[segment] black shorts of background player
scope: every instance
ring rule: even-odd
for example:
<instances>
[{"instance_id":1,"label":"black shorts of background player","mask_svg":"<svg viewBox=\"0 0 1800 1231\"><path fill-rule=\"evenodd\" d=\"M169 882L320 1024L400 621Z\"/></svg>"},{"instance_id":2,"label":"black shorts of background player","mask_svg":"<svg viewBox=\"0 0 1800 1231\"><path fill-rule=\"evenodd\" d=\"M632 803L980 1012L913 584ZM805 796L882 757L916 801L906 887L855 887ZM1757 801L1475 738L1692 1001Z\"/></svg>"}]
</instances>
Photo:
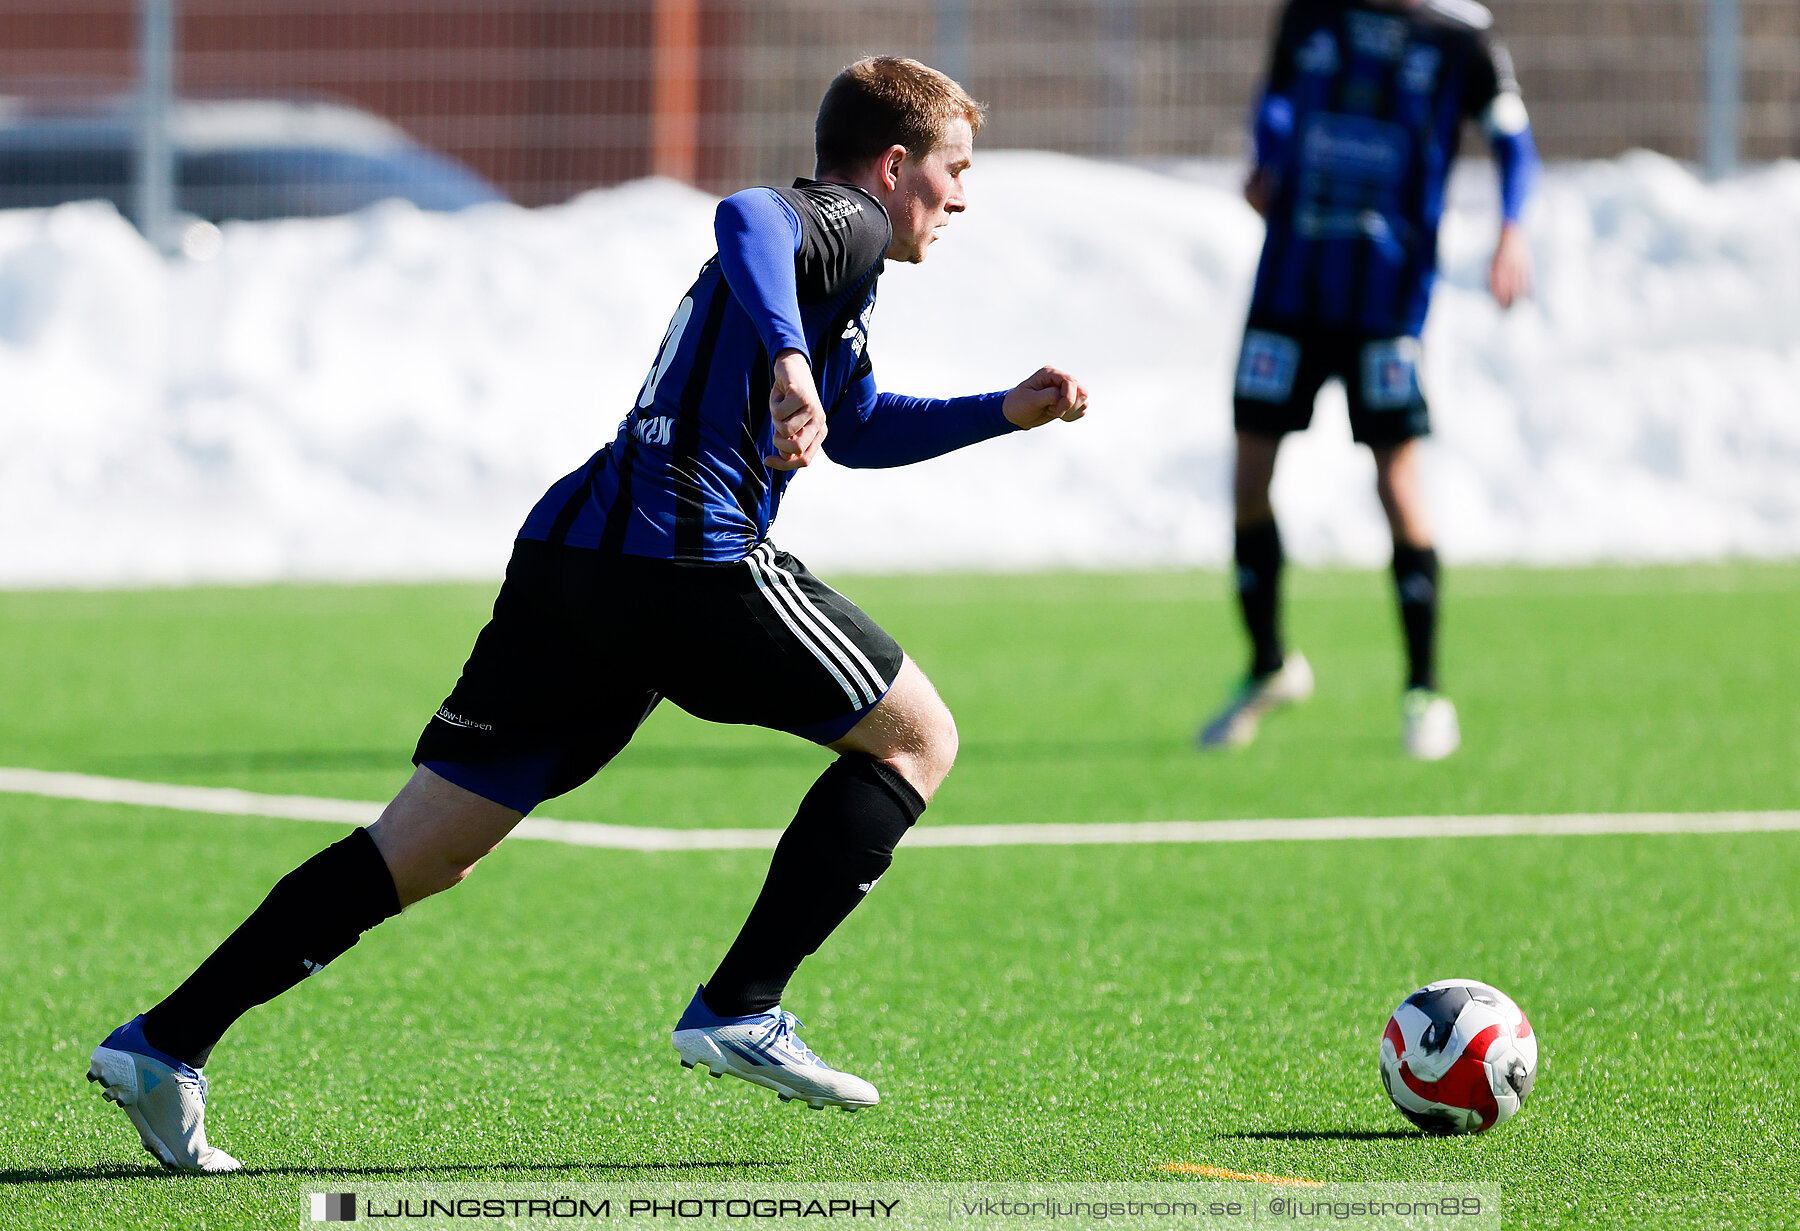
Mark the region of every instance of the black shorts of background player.
<instances>
[{"instance_id":1,"label":"black shorts of background player","mask_svg":"<svg viewBox=\"0 0 1800 1231\"><path fill-rule=\"evenodd\" d=\"M1393 570L1407 655L1401 743L1410 756L1433 761L1456 750L1461 738L1455 707L1438 690L1436 659L1438 561L1420 489L1418 440L1431 430L1420 377L1420 338L1435 273L1445 179L1466 120L1480 121L1501 172L1502 230L1489 273L1490 291L1504 309L1529 290L1530 258L1518 220L1538 167L1523 103L1506 52L1490 37L1491 15L1473 0L1290 0L1282 12L1255 126L1255 163L1245 193L1268 226L1235 381L1234 555L1240 608L1252 643L1250 668L1231 698L1196 738L1203 749L1248 745L1269 712L1311 696L1313 671L1302 654L1285 650L1280 627L1281 542L1269 493L1282 436L1307 427L1321 384L1337 377L1348 392L1353 436L1374 453L1377 492L1394 539Z\"/></svg>"},{"instance_id":2,"label":"black shorts of background player","mask_svg":"<svg viewBox=\"0 0 1800 1231\"><path fill-rule=\"evenodd\" d=\"M825 452L849 466L902 465L996 436L1084 415L1088 395L1071 375L1047 366L1010 390L953 399L912 398L877 390L866 346L869 311L884 261L917 263L966 200L963 183L983 109L948 77L912 60L873 56L845 69L828 89L817 120L818 178L787 189L750 188L721 203L714 228L721 247L682 300L643 387L613 442L552 488L525 522L497 602L456 686L419 738L413 776L372 827L355 831L285 876L260 906L172 995L112 1033L93 1053L89 1076L128 1111L147 1149L172 1168L228 1172L239 1164L205 1140L203 1063L237 1017L313 975L402 908L457 884L538 804L598 772L664 696L703 718L790 731L840 754L808 792L776 848L767 880L737 938L670 1036L683 1064L736 1075L816 1107L873 1105L875 1087L829 1066L801 1042L779 1000L789 978L873 887L951 767L958 746L954 721L928 680L875 623L766 540L788 478Z\"/></svg>"}]
</instances>

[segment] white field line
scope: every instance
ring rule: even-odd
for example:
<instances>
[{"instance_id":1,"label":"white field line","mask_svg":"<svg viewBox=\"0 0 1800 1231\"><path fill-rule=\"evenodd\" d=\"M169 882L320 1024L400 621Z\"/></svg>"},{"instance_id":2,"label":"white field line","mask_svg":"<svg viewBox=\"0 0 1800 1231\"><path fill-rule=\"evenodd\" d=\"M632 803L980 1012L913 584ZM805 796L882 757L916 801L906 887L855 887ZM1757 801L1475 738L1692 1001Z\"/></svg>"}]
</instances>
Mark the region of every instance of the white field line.
<instances>
[{"instance_id":1,"label":"white field line","mask_svg":"<svg viewBox=\"0 0 1800 1231\"><path fill-rule=\"evenodd\" d=\"M1800 811L1690 813L1615 813L1321 818L1284 820L951 826L920 828L907 836L908 847L965 847L1022 845L1092 845L1502 836L1764 832L1800 830ZM378 817L384 804L303 796L262 794L234 789L166 784L15 768L0 768L0 792L174 809L184 811L367 825ZM778 829L668 829L540 819L525 819L511 836L581 846L644 851L772 849L781 835Z\"/></svg>"}]
</instances>

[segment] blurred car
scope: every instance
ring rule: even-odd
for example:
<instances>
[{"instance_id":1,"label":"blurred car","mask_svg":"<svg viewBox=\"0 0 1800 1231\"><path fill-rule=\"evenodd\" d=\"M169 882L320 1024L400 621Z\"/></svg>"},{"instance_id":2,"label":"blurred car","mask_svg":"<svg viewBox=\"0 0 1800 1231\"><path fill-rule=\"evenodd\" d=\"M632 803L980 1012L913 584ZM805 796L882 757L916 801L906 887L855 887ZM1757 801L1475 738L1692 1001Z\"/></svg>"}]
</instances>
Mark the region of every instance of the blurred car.
<instances>
[{"instance_id":1,"label":"blurred car","mask_svg":"<svg viewBox=\"0 0 1800 1231\"><path fill-rule=\"evenodd\" d=\"M400 197L428 210L449 211L506 199L498 189L460 162L424 147L379 116L337 103L270 99L181 99L171 111L171 136L176 168L175 208L180 214L213 222L335 215L354 211L382 200ZM0 209L43 207L79 200L105 199L132 216L138 122L134 99L116 97L85 104L39 104L0 95Z\"/></svg>"}]
</instances>

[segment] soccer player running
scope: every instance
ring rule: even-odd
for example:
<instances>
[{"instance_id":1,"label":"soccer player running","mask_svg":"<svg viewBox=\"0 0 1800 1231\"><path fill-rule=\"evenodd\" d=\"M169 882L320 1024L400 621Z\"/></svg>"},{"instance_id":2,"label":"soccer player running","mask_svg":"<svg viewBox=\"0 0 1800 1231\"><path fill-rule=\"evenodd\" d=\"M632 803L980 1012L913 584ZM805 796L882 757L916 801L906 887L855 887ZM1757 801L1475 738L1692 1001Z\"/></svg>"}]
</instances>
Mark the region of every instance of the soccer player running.
<instances>
[{"instance_id":1,"label":"soccer player running","mask_svg":"<svg viewBox=\"0 0 1800 1231\"><path fill-rule=\"evenodd\" d=\"M524 522L493 611L454 689L419 738L413 776L372 827L356 830L285 876L257 909L172 995L112 1033L94 1052L89 1075L127 1112L149 1152L171 1168L229 1172L240 1165L205 1139L203 1064L233 1021L331 963L376 924L459 882L540 802L580 786L616 755L663 697L706 719L788 731L839 753L802 800L742 930L679 1020L671 1037L683 1064L735 1075L814 1106L870 1107L879 1097L869 1082L830 1067L803 1044L779 1001L790 978L888 870L896 846L948 774L958 746L954 721L927 678L877 624L767 538L791 474L825 453L849 467L901 466L1010 432L1083 416L1087 393L1071 375L1046 366L1009 391L936 401L877 391L866 344L883 261L918 262L966 200L962 180L984 109L950 78L913 60L877 56L850 65L829 85L816 119L817 178L784 189L752 188L725 199L714 219L718 250L680 302L635 403L614 440L548 491Z\"/></svg>"},{"instance_id":2,"label":"soccer player running","mask_svg":"<svg viewBox=\"0 0 1800 1231\"><path fill-rule=\"evenodd\" d=\"M1422 499L1418 441L1430 428L1419 376L1420 336L1436 271L1438 230L1448 176L1465 118L1480 120L1499 170L1503 223L1488 277L1491 294L1504 309L1529 290L1532 261L1518 220L1538 172L1537 155L1509 57L1490 35L1491 14L1473 0L1290 0L1280 18L1266 88L1254 117L1254 165L1245 193L1268 225L1235 380L1235 555L1238 598L1253 650L1247 678L1197 738L1203 749L1250 744L1264 716L1313 693L1313 672L1302 654L1285 650L1279 624L1282 547L1269 493L1282 436L1308 427L1316 396L1327 378L1338 377L1347 389L1352 436L1375 454L1378 494L1393 535L1393 570L1408 661L1402 709L1402 745L1413 757L1436 761L1461 744L1455 707L1438 689L1435 660L1439 567Z\"/></svg>"}]
</instances>

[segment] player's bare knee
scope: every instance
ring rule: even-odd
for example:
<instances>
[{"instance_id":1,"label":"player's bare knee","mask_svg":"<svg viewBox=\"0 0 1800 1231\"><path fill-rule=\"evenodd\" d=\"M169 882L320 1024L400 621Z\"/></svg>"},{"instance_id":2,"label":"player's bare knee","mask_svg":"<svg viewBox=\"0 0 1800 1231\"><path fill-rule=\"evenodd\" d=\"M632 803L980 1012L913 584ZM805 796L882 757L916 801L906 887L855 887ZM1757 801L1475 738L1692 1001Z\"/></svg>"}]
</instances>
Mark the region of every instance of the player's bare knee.
<instances>
[{"instance_id":1,"label":"player's bare knee","mask_svg":"<svg viewBox=\"0 0 1800 1231\"><path fill-rule=\"evenodd\" d=\"M439 856L439 891L458 885L472 874L479 862L496 849L497 844L477 840L454 843L442 849Z\"/></svg>"},{"instance_id":2,"label":"player's bare knee","mask_svg":"<svg viewBox=\"0 0 1800 1231\"><path fill-rule=\"evenodd\" d=\"M931 704L914 716L916 720L907 733L909 737L890 764L913 784L928 802L952 770L959 748L959 736L953 716L933 691L930 695Z\"/></svg>"},{"instance_id":3,"label":"player's bare knee","mask_svg":"<svg viewBox=\"0 0 1800 1231\"><path fill-rule=\"evenodd\" d=\"M453 860L445 866L440 879L440 883L436 891L440 892L457 886L469 877L476 868L476 860L465 863L459 860Z\"/></svg>"},{"instance_id":4,"label":"player's bare knee","mask_svg":"<svg viewBox=\"0 0 1800 1231\"><path fill-rule=\"evenodd\" d=\"M435 832L398 833L382 829L385 819L370 830L387 865L401 904L405 907L460 884L493 847L484 845L477 847L445 841L443 834Z\"/></svg>"},{"instance_id":5,"label":"player's bare knee","mask_svg":"<svg viewBox=\"0 0 1800 1231\"><path fill-rule=\"evenodd\" d=\"M936 769L939 784L950 771L954 764L960 748L960 737L953 715L940 701L935 715L929 745L929 755Z\"/></svg>"},{"instance_id":6,"label":"player's bare knee","mask_svg":"<svg viewBox=\"0 0 1800 1231\"><path fill-rule=\"evenodd\" d=\"M909 691L906 722L903 729L905 749L916 763L921 793L928 799L938 788L954 764L959 748L959 736L953 716L926 676L912 666L913 686Z\"/></svg>"},{"instance_id":7,"label":"player's bare knee","mask_svg":"<svg viewBox=\"0 0 1800 1231\"><path fill-rule=\"evenodd\" d=\"M909 751L893 753L876 759L902 777L928 804L941 785L949 770L949 765L919 753Z\"/></svg>"},{"instance_id":8,"label":"player's bare knee","mask_svg":"<svg viewBox=\"0 0 1800 1231\"><path fill-rule=\"evenodd\" d=\"M1378 478L1376 488L1379 501L1390 524L1396 528L1404 523L1404 512L1399 498L1391 481L1385 478Z\"/></svg>"},{"instance_id":9,"label":"player's bare knee","mask_svg":"<svg viewBox=\"0 0 1800 1231\"><path fill-rule=\"evenodd\" d=\"M422 766L368 832L387 864L403 907L460 884L483 857L490 853L521 819L520 812L488 800L441 778Z\"/></svg>"},{"instance_id":10,"label":"player's bare knee","mask_svg":"<svg viewBox=\"0 0 1800 1231\"><path fill-rule=\"evenodd\" d=\"M1394 541L1416 547L1427 547L1431 541L1429 525L1421 497L1415 485L1396 481L1388 475L1379 475L1377 482L1377 493L1388 521Z\"/></svg>"},{"instance_id":11,"label":"player's bare knee","mask_svg":"<svg viewBox=\"0 0 1800 1231\"><path fill-rule=\"evenodd\" d=\"M455 887L472 873L478 861L445 856L398 864L390 863L390 872L393 876L397 895L403 908Z\"/></svg>"}]
</instances>

